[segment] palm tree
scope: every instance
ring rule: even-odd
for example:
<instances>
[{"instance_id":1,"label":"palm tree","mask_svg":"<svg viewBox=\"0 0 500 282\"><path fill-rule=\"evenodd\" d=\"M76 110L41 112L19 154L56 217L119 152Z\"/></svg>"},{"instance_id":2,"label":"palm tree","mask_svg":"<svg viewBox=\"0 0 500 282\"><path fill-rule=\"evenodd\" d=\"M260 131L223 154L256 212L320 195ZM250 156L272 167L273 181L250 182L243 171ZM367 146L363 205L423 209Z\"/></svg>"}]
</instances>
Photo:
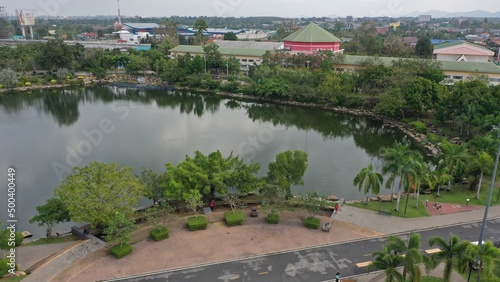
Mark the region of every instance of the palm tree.
<instances>
[{"instance_id":1,"label":"palm tree","mask_svg":"<svg viewBox=\"0 0 500 282\"><path fill-rule=\"evenodd\" d=\"M404 282L404 276L396 269L404 263L404 258L400 255L393 255L390 250L387 246L383 246L383 251L377 251L372 254L377 258L367 267L371 270L375 269L384 270L386 275L386 282L390 282L397 281Z\"/></svg>"},{"instance_id":2,"label":"palm tree","mask_svg":"<svg viewBox=\"0 0 500 282\"><path fill-rule=\"evenodd\" d=\"M446 167L448 172L453 176L464 168L467 158L467 152L465 146L461 145L456 145L451 143L447 141L443 141L441 145L442 153L440 156L441 162L441 166ZM451 189L451 179L448 179L448 186L447 190L450 191Z\"/></svg>"},{"instance_id":3,"label":"palm tree","mask_svg":"<svg viewBox=\"0 0 500 282\"><path fill-rule=\"evenodd\" d=\"M446 168L441 167L437 167L436 169L426 175L425 180L431 190L433 190L437 187L437 191L436 196L439 197L440 195L440 189L442 184L452 179L451 175L447 174L446 172Z\"/></svg>"},{"instance_id":4,"label":"palm tree","mask_svg":"<svg viewBox=\"0 0 500 282\"><path fill-rule=\"evenodd\" d=\"M385 162L382 170L382 174L391 173L389 180L391 183L394 182L396 177L399 177L398 194L396 206L395 210L398 211L399 210L399 206L402 188L403 188L403 177L407 174L408 170L407 164L416 153L410 149L408 145L404 145L396 141L395 144L392 148L383 147L380 151L381 156ZM392 198L392 192L391 195Z\"/></svg>"},{"instance_id":5,"label":"palm tree","mask_svg":"<svg viewBox=\"0 0 500 282\"><path fill-rule=\"evenodd\" d=\"M451 277L451 273L454 266L458 266L460 262L462 262L465 255L465 252L470 242L464 240L460 241L456 235L450 234L449 242L442 238L437 236L434 236L429 239L429 245L432 247L436 245L442 250L436 253L432 254L431 259L436 267L439 263L444 262L445 266L443 274L443 279L445 282L449 282Z\"/></svg>"},{"instance_id":6,"label":"palm tree","mask_svg":"<svg viewBox=\"0 0 500 282\"><path fill-rule=\"evenodd\" d=\"M495 247L491 241L486 241L482 246L471 244L467 247L466 252L466 262L474 262L475 259L479 260L479 267L477 273L477 281L480 281L481 274L484 273L484 275L490 278L493 276L493 271L495 267L495 263L500 263L500 249Z\"/></svg>"},{"instance_id":7,"label":"palm tree","mask_svg":"<svg viewBox=\"0 0 500 282\"><path fill-rule=\"evenodd\" d=\"M475 172L479 173L479 179L476 192L475 199L479 199L481 184L482 184L483 176L484 173L489 173L493 167L494 163L494 162L493 158L487 153L488 152L482 151L471 157L469 162L470 164L470 169Z\"/></svg>"},{"instance_id":8,"label":"palm tree","mask_svg":"<svg viewBox=\"0 0 500 282\"><path fill-rule=\"evenodd\" d=\"M364 193L366 196L365 205L367 205L369 197L370 191L374 194L378 195L380 191L380 187L383 182L383 178L381 174L373 171L373 164L370 164L369 166L361 169L354 179L354 185L358 185L359 192L363 186L364 188Z\"/></svg>"},{"instance_id":9,"label":"palm tree","mask_svg":"<svg viewBox=\"0 0 500 282\"><path fill-rule=\"evenodd\" d=\"M421 270L419 264L424 262L425 264L426 270L430 270L431 261L428 257L423 255L420 251L421 245L421 235L418 233L412 233L409 238L407 243L399 237L395 236L390 236L388 239L388 249L395 252L405 254L404 259L404 263L403 276L406 281L420 281L422 276ZM409 275L409 280L406 280L406 276L407 272Z\"/></svg>"}]
</instances>

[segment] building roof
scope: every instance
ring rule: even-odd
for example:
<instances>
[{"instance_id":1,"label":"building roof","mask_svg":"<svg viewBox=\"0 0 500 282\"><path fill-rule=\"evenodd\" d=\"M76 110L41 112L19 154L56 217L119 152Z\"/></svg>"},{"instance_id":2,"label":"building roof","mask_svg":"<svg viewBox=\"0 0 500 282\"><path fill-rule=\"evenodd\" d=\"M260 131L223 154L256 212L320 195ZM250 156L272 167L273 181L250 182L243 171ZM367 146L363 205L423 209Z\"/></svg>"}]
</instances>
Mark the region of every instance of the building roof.
<instances>
[{"instance_id":1,"label":"building roof","mask_svg":"<svg viewBox=\"0 0 500 282\"><path fill-rule=\"evenodd\" d=\"M131 28L136 29L151 29L158 28L159 26L158 24L154 23L123 23L123 25L124 25Z\"/></svg>"},{"instance_id":2,"label":"building roof","mask_svg":"<svg viewBox=\"0 0 500 282\"><path fill-rule=\"evenodd\" d=\"M258 49L272 50L279 49L283 49L284 47L283 42L269 42L247 41L241 41L217 40L213 42L219 46L219 47L232 48L237 48Z\"/></svg>"},{"instance_id":3,"label":"building roof","mask_svg":"<svg viewBox=\"0 0 500 282\"><path fill-rule=\"evenodd\" d=\"M480 73L491 73L500 74L500 67L493 63L479 62L469 62L447 61L438 61L441 65L441 69L445 71L477 72ZM393 62L404 58L392 57L375 57L365 56L349 55L345 55L342 63L340 64L347 65L362 65L370 60L375 59L379 62L384 65L389 66L393 65ZM420 59L414 59L417 60L422 60Z\"/></svg>"},{"instance_id":4,"label":"building roof","mask_svg":"<svg viewBox=\"0 0 500 282\"><path fill-rule=\"evenodd\" d=\"M437 50L452 47L458 46L464 44L465 47L481 49L488 52L489 53L495 53L493 52L487 48L483 47L479 45L467 42L468 41L456 40L458 41L454 41L436 45L434 46L434 50Z\"/></svg>"},{"instance_id":5,"label":"building roof","mask_svg":"<svg viewBox=\"0 0 500 282\"><path fill-rule=\"evenodd\" d=\"M284 39L284 41L299 42L305 42L309 43L318 42L340 42L340 39L314 23L310 23L310 24L295 32L290 35Z\"/></svg>"},{"instance_id":6,"label":"building roof","mask_svg":"<svg viewBox=\"0 0 500 282\"><path fill-rule=\"evenodd\" d=\"M218 51L223 55L230 56L242 56L261 57L269 50L261 49L239 48L233 48L219 47ZM200 54L204 53L202 46L183 45L179 45L174 48L169 50L171 52L176 52Z\"/></svg>"}]
</instances>

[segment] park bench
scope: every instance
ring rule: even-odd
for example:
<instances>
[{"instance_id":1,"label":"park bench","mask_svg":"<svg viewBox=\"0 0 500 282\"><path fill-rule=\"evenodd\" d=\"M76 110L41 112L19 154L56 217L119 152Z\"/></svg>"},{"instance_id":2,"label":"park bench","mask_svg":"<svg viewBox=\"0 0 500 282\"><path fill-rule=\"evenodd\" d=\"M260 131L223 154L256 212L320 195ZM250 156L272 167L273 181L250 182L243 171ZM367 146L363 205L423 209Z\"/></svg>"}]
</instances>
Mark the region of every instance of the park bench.
<instances>
[{"instance_id":1,"label":"park bench","mask_svg":"<svg viewBox=\"0 0 500 282\"><path fill-rule=\"evenodd\" d=\"M425 250L425 253L430 254L428 255L432 254L437 253L441 251L441 249L437 248L433 248L435 249L429 249Z\"/></svg>"},{"instance_id":2,"label":"park bench","mask_svg":"<svg viewBox=\"0 0 500 282\"><path fill-rule=\"evenodd\" d=\"M378 212L378 214L386 215L388 216L392 216L392 215L391 211L384 209L380 209Z\"/></svg>"},{"instance_id":3,"label":"park bench","mask_svg":"<svg viewBox=\"0 0 500 282\"><path fill-rule=\"evenodd\" d=\"M363 262L357 263L355 265L355 274L358 274L359 272L359 268L367 267L373 262L371 261L367 261Z\"/></svg>"}]
</instances>

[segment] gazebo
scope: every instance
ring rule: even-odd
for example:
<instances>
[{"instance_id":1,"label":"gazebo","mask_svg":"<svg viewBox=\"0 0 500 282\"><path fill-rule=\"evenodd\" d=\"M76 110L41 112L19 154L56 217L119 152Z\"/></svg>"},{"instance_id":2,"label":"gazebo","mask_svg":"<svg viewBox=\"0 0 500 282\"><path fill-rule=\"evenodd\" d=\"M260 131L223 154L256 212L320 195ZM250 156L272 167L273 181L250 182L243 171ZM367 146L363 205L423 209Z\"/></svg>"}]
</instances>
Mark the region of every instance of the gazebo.
<instances>
[{"instance_id":1,"label":"gazebo","mask_svg":"<svg viewBox=\"0 0 500 282\"><path fill-rule=\"evenodd\" d=\"M340 39L314 23L310 23L310 24L290 35L284 39L284 47L292 51L305 51L312 52L324 50L329 50L335 52L340 50Z\"/></svg>"}]
</instances>

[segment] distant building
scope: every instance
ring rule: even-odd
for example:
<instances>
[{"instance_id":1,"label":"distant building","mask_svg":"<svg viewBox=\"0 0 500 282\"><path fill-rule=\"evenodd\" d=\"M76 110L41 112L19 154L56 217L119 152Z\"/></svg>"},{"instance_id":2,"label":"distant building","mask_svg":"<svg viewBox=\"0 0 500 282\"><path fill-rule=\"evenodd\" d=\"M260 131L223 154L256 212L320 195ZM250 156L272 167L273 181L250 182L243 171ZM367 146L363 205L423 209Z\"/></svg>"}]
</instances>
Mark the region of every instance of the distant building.
<instances>
[{"instance_id":1,"label":"distant building","mask_svg":"<svg viewBox=\"0 0 500 282\"><path fill-rule=\"evenodd\" d=\"M494 54L494 52L484 47L464 41L455 41L442 44L436 45L434 47L433 57L439 61L454 61L477 62L488 62Z\"/></svg>"},{"instance_id":2,"label":"distant building","mask_svg":"<svg viewBox=\"0 0 500 282\"><path fill-rule=\"evenodd\" d=\"M145 38L148 36L154 36L154 30L160 26L155 23L123 23L123 29L113 33L118 34L120 38L119 42L124 43L140 44L141 39Z\"/></svg>"},{"instance_id":3,"label":"distant building","mask_svg":"<svg viewBox=\"0 0 500 282\"><path fill-rule=\"evenodd\" d=\"M427 23L431 21L431 15L419 15L419 20L417 20L421 23Z\"/></svg>"},{"instance_id":4,"label":"distant building","mask_svg":"<svg viewBox=\"0 0 500 282\"><path fill-rule=\"evenodd\" d=\"M284 47L292 51L308 52L312 52L324 50L327 50L335 52L340 52L340 39L314 23L310 23L310 24L293 33L284 39Z\"/></svg>"},{"instance_id":5,"label":"distant building","mask_svg":"<svg viewBox=\"0 0 500 282\"><path fill-rule=\"evenodd\" d=\"M419 37L403 37L404 44L408 46L413 46L413 47L417 45L419 39L417 38Z\"/></svg>"}]
</instances>

